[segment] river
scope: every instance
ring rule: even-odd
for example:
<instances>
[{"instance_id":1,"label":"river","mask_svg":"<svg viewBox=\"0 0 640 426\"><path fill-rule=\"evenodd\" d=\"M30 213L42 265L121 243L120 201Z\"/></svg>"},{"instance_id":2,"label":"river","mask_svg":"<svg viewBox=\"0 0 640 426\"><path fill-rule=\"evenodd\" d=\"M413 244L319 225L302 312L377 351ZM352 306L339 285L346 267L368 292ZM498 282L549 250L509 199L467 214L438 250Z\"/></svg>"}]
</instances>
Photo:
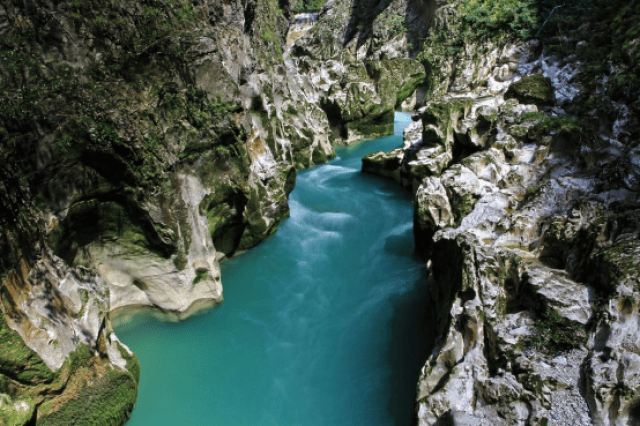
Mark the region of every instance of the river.
<instances>
[{"instance_id":1,"label":"river","mask_svg":"<svg viewBox=\"0 0 640 426\"><path fill-rule=\"evenodd\" d=\"M225 301L218 307L179 323L163 321L147 313L136 314L116 327L117 336L135 352L141 362L141 380L137 405L127 426L157 425L298 426L411 425L414 414L414 397L419 371L429 353L432 323L427 303L427 279L424 267L414 254L411 194L389 180L361 173L361 157L368 153L402 146L402 130L410 121L410 115L396 113L395 134L337 150L338 157L327 164L300 172L290 199L291 217L284 221L275 235L255 248L221 265Z\"/></svg>"}]
</instances>

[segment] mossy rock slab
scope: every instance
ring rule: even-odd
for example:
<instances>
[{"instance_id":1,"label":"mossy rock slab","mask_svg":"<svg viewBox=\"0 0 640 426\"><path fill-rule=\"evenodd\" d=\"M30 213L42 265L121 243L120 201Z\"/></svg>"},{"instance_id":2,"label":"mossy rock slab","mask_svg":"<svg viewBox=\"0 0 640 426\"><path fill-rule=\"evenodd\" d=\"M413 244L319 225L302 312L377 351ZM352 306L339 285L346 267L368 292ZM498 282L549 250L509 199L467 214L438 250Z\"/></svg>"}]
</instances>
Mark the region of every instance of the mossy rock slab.
<instances>
[{"instance_id":1,"label":"mossy rock slab","mask_svg":"<svg viewBox=\"0 0 640 426\"><path fill-rule=\"evenodd\" d=\"M8 395L0 394L0 424L7 426L24 426L34 424L35 416L35 403L30 400L13 400Z\"/></svg>"},{"instance_id":2,"label":"mossy rock slab","mask_svg":"<svg viewBox=\"0 0 640 426\"><path fill-rule=\"evenodd\" d=\"M401 182L401 165L403 154L401 147L388 153L382 151L369 154L362 158L362 171L365 172L375 174L396 180L397 182Z\"/></svg>"},{"instance_id":3,"label":"mossy rock slab","mask_svg":"<svg viewBox=\"0 0 640 426\"><path fill-rule=\"evenodd\" d=\"M511 85L505 94L505 99L516 98L521 104L534 104L540 106L549 106L555 104L554 90L550 79L540 74L534 74L536 75L527 76Z\"/></svg>"},{"instance_id":4,"label":"mossy rock slab","mask_svg":"<svg viewBox=\"0 0 640 426\"><path fill-rule=\"evenodd\" d=\"M367 117L363 119L347 123L345 126L349 136L349 141L353 140L364 139L393 134L394 128L394 111L390 111L382 115L375 117Z\"/></svg>"},{"instance_id":5,"label":"mossy rock slab","mask_svg":"<svg viewBox=\"0 0 640 426\"><path fill-rule=\"evenodd\" d=\"M50 425L105 426L121 426L127 421L136 401L138 388L135 379L132 374L116 369L108 372L99 382L81 389L77 397L67 402L59 409L51 414L45 415L39 418L38 425L46 426Z\"/></svg>"},{"instance_id":6,"label":"mossy rock slab","mask_svg":"<svg viewBox=\"0 0 640 426\"><path fill-rule=\"evenodd\" d=\"M36 352L28 348L18 333L8 327L4 316L5 314L0 312L0 374L8 377L13 380L26 385L33 385L41 383L48 383L53 380L54 374Z\"/></svg>"}]
</instances>

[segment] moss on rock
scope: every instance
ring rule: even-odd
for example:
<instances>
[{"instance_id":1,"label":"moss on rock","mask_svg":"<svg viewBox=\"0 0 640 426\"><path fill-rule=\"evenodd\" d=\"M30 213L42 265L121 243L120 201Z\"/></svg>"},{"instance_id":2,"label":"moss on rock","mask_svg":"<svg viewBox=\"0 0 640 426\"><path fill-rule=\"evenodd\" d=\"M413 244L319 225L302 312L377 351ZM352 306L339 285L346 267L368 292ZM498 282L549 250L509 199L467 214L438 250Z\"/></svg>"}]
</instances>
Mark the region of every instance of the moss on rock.
<instances>
[{"instance_id":1,"label":"moss on rock","mask_svg":"<svg viewBox=\"0 0 640 426\"><path fill-rule=\"evenodd\" d=\"M550 79L540 74L535 74L530 76L526 76L511 85L505 94L505 99L516 98L520 103L527 104L534 104L540 106L547 106L555 104L554 90Z\"/></svg>"},{"instance_id":2,"label":"moss on rock","mask_svg":"<svg viewBox=\"0 0 640 426\"><path fill-rule=\"evenodd\" d=\"M0 311L0 374L4 375L20 383L30 385L34 384L51 382L54 378L54 374L38 355L26 345L18 333L8 327L5 318L5 314ZM0 392L4 390L0 388Z\"/></svg>"},{"instance_id":3,"label":"moss on rock","mask_svg":"<svg viewBox=\"0 0 640 426\"><path fill-rule=\"evenodd\" d=\"M67 402L54 412L40 417L37 424L43 426L66 425L89 426L119 426L125 423L133 409L137 396L138 386L132 374L116 369L107 372L105 376L91 385L85 387L77 393L77 397Z\"/></svg>"},{"instance_id":4,"label":"moss on rock","mask_svg":"<svg viewBox=\"0 0 640 426\"><path fill-rule=\"evenodd\" d=\"M30 399L22 400L24 399L15 400L8 396L9 395L0 394L0 423L4 426L20 426L35 425L35 403Z\"/></svg>"}]
</instances>

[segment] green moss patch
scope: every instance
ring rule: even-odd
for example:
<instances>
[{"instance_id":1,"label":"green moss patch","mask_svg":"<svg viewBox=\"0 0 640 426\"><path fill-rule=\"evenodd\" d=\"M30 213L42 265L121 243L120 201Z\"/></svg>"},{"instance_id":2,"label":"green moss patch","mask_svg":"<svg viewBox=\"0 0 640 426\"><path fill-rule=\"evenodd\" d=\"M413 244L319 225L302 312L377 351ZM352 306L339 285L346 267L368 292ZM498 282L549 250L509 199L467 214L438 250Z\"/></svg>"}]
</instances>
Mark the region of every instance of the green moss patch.
<instances>
[{"instance_id":1,"label":"green moss patch","mask_svg":"<svg viewBox=\"0 0 640 426\"><path fill-rule=\"evenodd\" d=\"M195 285L204 280L208 277L208 271L206 270L198 270L197 269L195 278L193 280L192 285L196 286Z\"/></svg>"},{"instance_id":2,"label":"green moss patch","mask_svg":"<svg viewBox=\"0 0 640 426\"><path fill-rule=\"evenodd\" d=\"M4 426L23 426L35 424L35 404L30 400L22 400L14 401L8 396L0 393L0 424ZM15 403L18 403L20 408L16 410Z\"/></svg>"},{"instance_id":3,"label":"green moss patch","mask_svg":"<svg viewBox=\"0 0 640 426\"><path fill-rule=\"evenodd\" d=\"M4 375L18 382L31 385L41 383L50 383L53 379L55 375L35 352L26 346L24 342L18 333L9 328L6 322L4 313L0 312L0 374Z\"/></svg>"},{"instance_id":4,"label":"green moss patch","mask_svg":"<svg viewBox=\"0 0 640 426\"><path fill-rule=\"evenodd\" d=\"M554 92L550 79L540 74L535 74L533 75L524 77L510 86L505 95L505 99L516 98L520 103L527 104L534 104L540 106L554 105L555 101Z\"/></svg>"},{"instance_id":5,"label":"green moss patch","mask_svg":"<svg viewBox=\"0 0 640 426\"><path fill-rule=\"evenodd\" d=\"M71 425L84 426L119 426L125 423L133 409L137 396L137 384L132 374L115 369L110 371L96 383L82 389L76 398L66 403L58 410L50 414L41 416L38 421L38 425L45 426Z\"/></svg>"},{"instance_id":6,"label":"green moss patch","mask_svg":"<svg viewBox=\"0 0 640 426\"><path fill-rule=\"evenodd\" d=\"M121 355L125 360L127 364L126 365L127 370L131 373L136 383L139 383L140 379L140 364L136 356L128 352L122 345L118 344L118 348Z\"/></svg>"},{"instance_id":7,"label":"green moss patch","mask_svg":"<svg viewBox=\"0 0 640 426\"><path fill-rule=\"evenodd\" d=\"M389 112L377 117L367 117L363 119L347 123L346 126L347 129L353 131L358 135L363 137L388 135L393 133L394 125L394 111Z\"/></svg>"},{"instance_id":8,"label":"green moss patch","mask_svg":"<svg viewBox=\"0 0 640 426\"><path fill-rule=\"evenodd\" d=\"M89 348L81 344L69 357L58 372L54 381L51 386L53 391L38 408L40 415L37 425L55 425L120 426L125 423L133 409L137 396L139 376L139 364L135 356L128 353L124 348L120 347L120 352L127 363L128 371L124 371L105 363L103 359L94 356ZM73 398L68 399L69 392Z\"/></svg>"},{"instance_id":9,"label":"green moss patch","mask_svg":"<svg viewBox=\"0 0 640 426\"><path fill-rule=\"evenodd\" d=\"M538 10L535 0L468 0L460 2L459 9L465 24L462 30L464 38L472 38L495 37L501 33L509 33L518 37L528 37L538 23Z\"/></svg>"},{"instance_id":10,"label":"green moss patch","mask_svg":"<svg viewBox=\"0 0 640 426\"><path fill-rule=\"evenodd\" d=\"M326 0L292 0L290 3L290 8L293 13L314 12L320 11L325 4L326 4Z\"/></svg>"}]
</instances>

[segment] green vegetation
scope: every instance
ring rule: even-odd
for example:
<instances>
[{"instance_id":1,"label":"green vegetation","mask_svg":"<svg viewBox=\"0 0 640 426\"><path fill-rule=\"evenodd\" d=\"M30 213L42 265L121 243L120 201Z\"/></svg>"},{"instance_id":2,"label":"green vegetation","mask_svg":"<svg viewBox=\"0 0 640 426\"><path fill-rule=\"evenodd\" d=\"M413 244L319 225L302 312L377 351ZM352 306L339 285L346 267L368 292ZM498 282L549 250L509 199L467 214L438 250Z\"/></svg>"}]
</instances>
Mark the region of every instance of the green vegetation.
<instances>
[{"instance_id":1,"label":"green vegetation","mask_svg":"<svg viewBox=\"0 0 640 426\"><path fill-rule=\"evenodd\" d=\"M28 348L18 334L7 326L4 313L0 313L0 394L5 393L0 404L8 403L19 394L19 399L38 406L38 412L42 414L38 421L38 425L83 425L118 426L124 423L133 408L137 395L137 384L139 380L139 364L136 357L120 346L120 351L127 363L127 371L123 371L118 368L112 369L102 358L96 357L87 346L81 345L71 353L60 369L53 373L34 351ZM4 424L14 424L22 426L25 422L18 422L24 415L26 420L30 420L32 413L26 412L17 416L11 411L0 410L0 421ZM80 390L75 399L67 401L66 387Z\"/></svg>"},{"instance_id":2,"label":"green vegetation","mask_svg":"<svg viewBox=\"0 0 640 426\"><path fill-rule=\"evenodd\" d=\"M118 344L118 348L121 355L125 360L127 362L126 367L130 374L131 373L136 383L139 383L140 379L140 365L138 360L135 355L128 352L122 345Z\"/></svg>"},{"instance_id":3,"label":"green vegetation","mask_svg":"<svg viewBox=\"0 0 640 426\"><path fill-rule=\"evenodd\" d=\"M15 401L8 396L0 393L0 424L4 426L23 426L35 424L35 405L31 399L19 400L20 402L27 403L30 407L25 411L13 409Z\"/></svg>"},{"instance_id":4,"label":"green vegetation","mask_svg":"<svg viewBox=\"0 0 640 426\"><path fill-rule=\"evenodd\" d=\"M346 129L353 131L358 135L363 136L371 136L393 134L393 128L394 112L391 111L383 114L381 116L373 118L367 117L346 124Z\"/></svg>"},{"instance_id":5,"label":"green vegetation","mask_svg":"<svg viewBox=\"0 0 640 426\"><path fill-rule=\"evenodd\" d=\"M179 253L173 258L173 263L177 270L180 271L184 270L188 263L188 260L187 256L183 253Z\"/></svg>"},{"instance_id":6,"label":"green vegetation","mask_svg":"<svg viewBox=\"0 0 640 426\"><path fill-rule=\"evenodd\" d=\"M197 270L196 271L196 275L194 279L193 280L192 285L194 285L194 286L198 283L204 280L208 277L208 271L206 270L199 269Z\"/></svg>"},{"instance_id":7,"label":"green vegetation","mask_svg":"<svg viewBox=\"0 0 640 426\"><path fill-rule=\"evenodd\" d=\"M67 402L58 410L40 417L38 421L38 425L46 426L63 425L94 426L121 425L125 423L133 409L137 394L137 384L132 375L116 368L107 372L105 376L91 386L86 386L79 392L77 397Z\"/></svg>"},{"instance_id":8,"label":"green vegetation","mask_svg":"<svg viewBox=\"0 0 640 426\"><path fill-rule=\"evenodd\" d=\"M386 19L386 25L388 29L390 38L392 38L397 35L406 33L408 31L404 25L405 18L401 15L397 13L393 13Z\"/></svg>"},{"instance_id":9,"label":"green vegetation","mask_svg":"<svg viewBox=\"0 0 640 426\"><path fill-rule=\"evenodd\" d=\"M4 313L0 312L0 375L4 375L20 383L29 384L47 383L53 380L54 374L35 352L26 346L24 342L18 333L9 328L6 322ZM0 388L0 392L5 391Z\"/></svg>"},{"instance_id":10,"label":"green vegetation","mask_svg":"<svg viewBox=\"0 0 640 426\"><path fill-rule=\"evenodd\" d=\"M52 390L58 390L46 399L39 407L38 412L42 413L38 421L38 425L54 425L67 424L93 426L93 425L118 426L125 422L132 410L137 397L139 374L139 364L136 357L127 353L125 349L120 347L120 351L127 363L128 371L123 371L116 367L105 366L100 358L94 356L89 348L81 344L69 357L56 373L56 377L51 386ZM65 386L78 387L79 389L72 400L66 400L63 393L61 401L55 398Z\"/></svg>"},{"instance_id":11,"label":"green vegetation","mask_svg":"<svg viewBox=\"0 0 640 426\"><path fill-rule=\"evenodd\" d=\"M530 196L534 196L540 191L541 187L538 185L537 185L527 189L527 194Z\"/></svg>"},{"instance_id":12,"label":"green vegetation","mask_svg":"<svg viewBox=\"0 0 640 426\"><path fill-rule=\"evenodd\" d=\"M559 351L569 350L578 346L584 343L586 335L583 327L579 324L566 319L553 309L549 308L536 320L534 327L535 336L530 337L527 343L537 349L549 354L553 354Z\"/></svg>"},{"instance_id":13,"label":"green vegetation","mask_svg":"<svg viewBox=\"0 0 640 426\"><path fill-rule=\"evenodd\" d=\"M640 35L640 1L604 0L541 0L540 5L541 25L535 35L546 40L550 51L561 54L577 54L579 60L583 63L581 72L576 79L585 87L576 103L578 112L586 113L595 109L606 112L608 105L608 98L630 102L636 101L634 97L640 87L640 50L635 46ZM569 43L559 36L570 35L571 39L581 39L587 42L577 51L574 43ZM603 75L609 77L609 82L603 82L596 78ZM611 62L620 66L611 68Z\"/></svg>"},{"instance_id":14,"label":"green vegetation","mask_svg":"<svg viewBox=\"0 0 640 426\"><path fill-rule=\"evenodd\" d=\"M515 36L525 38L531 35L531 29L538 24L538 13L535 0L463 0L460 5L459 10L464 20L461 36L466 39L493 37L501 33L511 33Z\"/></svg>"},{"instance_id":15,"label":"green vegetation","mask_svg":"<svg viewBox=\"0 0 640 426\"><path fill-rule=\"evenodd\" d=\"M611 291L620 282L627 280L634 285L636 291L640 291L640 283L638 279L633 279L637 274L640 267L640 256L638 256L637 243L631 241L619 243L602 251L596 255L598 267L598 273L601 278L601 282L605 287L605 289Z\"/></svg>"},{"instance_id":16,"label":"green vegetation","mask_svg":"<svg viewBox=\"0 0 640 426\"><path fill-rule=\"evenodd\" d=\"M186 123L190 126L173 126L175 130L180 130L178 150L193 142L207 140L214 143L229 130L226 116L238 111L238 107L220 98L208 99L207 94L191 85L181 88L166 75L182 68L190 58L190 48L203 33L194 29L201 17L187 0L159 1L151 0L145 3L142 14L134 19L113 2L73 2L74 16L81 20L94 35L95 48L103 52L103 58L78 69L54 62L45 67L40 64L41 58L32 50L23 47L38 41L37 30L27 17L0 41L0 54L6 75L0 81L0 93L4 94L0 107L0 133L6 156L25 162L25 152L34 141L33 129L37 127L54 136L52 155L61 160L80 158L83 163L96 168L108 178L131 187L156 187L168 156L164 122ZM29 180L43 177L28 175ZM102 157L100 161L93 161L96 156ZM39 187L39 182L29 182Z\"/></svg>"},{"instance_id":17,"label":"green vegetation","mask_svg":"<svg viewBox=\"0 0 640 426\"><path fill-rule=\"evenodd\" d=\"M526 76L510 86L508 90L505 94L505 99L516 98L520 103L529 104L535 104L541 106L553 105L555 102L553 87L550 79L545 77L541 74L533 74L535 75Z\"/></svg>"},{"instance_id":18,"label":"green vegetation","mask_svg":"<svg viewBox=\"0 0 640 426\"><path fill-rule=\"evenodd\" d=\"M451 205L456 227L460 225L463 219L474 209L477 199L470 194L460 195L456 194L452 194L450 198Z\"/></svg>"},{"instance_id":19,"label":"green vegetation","mask_svg":"<svg viewBox=\"0 0 640 426\"><path fill-rule=\"evenodd\" d=\"M294 0L290 2L291 11L294 13L315 12L320 11L325 4L327 0Z\"/></svg>"},{"instance_id":20,"label":"green vegetation","mask_svg":"<svg viewBox=\"0 0 640 426\"><path fill-rule=\"evenodd\" d=\"M262 0L257 2L256 15L262 18L254 20L254 34L260 37L253 39L260 43L261 47L259 54L265 62L272 64L282 62L282 46L284 41L286 26L286 19L282 10L279 5L277 0Z\"/></svg>"}]
</instances>

